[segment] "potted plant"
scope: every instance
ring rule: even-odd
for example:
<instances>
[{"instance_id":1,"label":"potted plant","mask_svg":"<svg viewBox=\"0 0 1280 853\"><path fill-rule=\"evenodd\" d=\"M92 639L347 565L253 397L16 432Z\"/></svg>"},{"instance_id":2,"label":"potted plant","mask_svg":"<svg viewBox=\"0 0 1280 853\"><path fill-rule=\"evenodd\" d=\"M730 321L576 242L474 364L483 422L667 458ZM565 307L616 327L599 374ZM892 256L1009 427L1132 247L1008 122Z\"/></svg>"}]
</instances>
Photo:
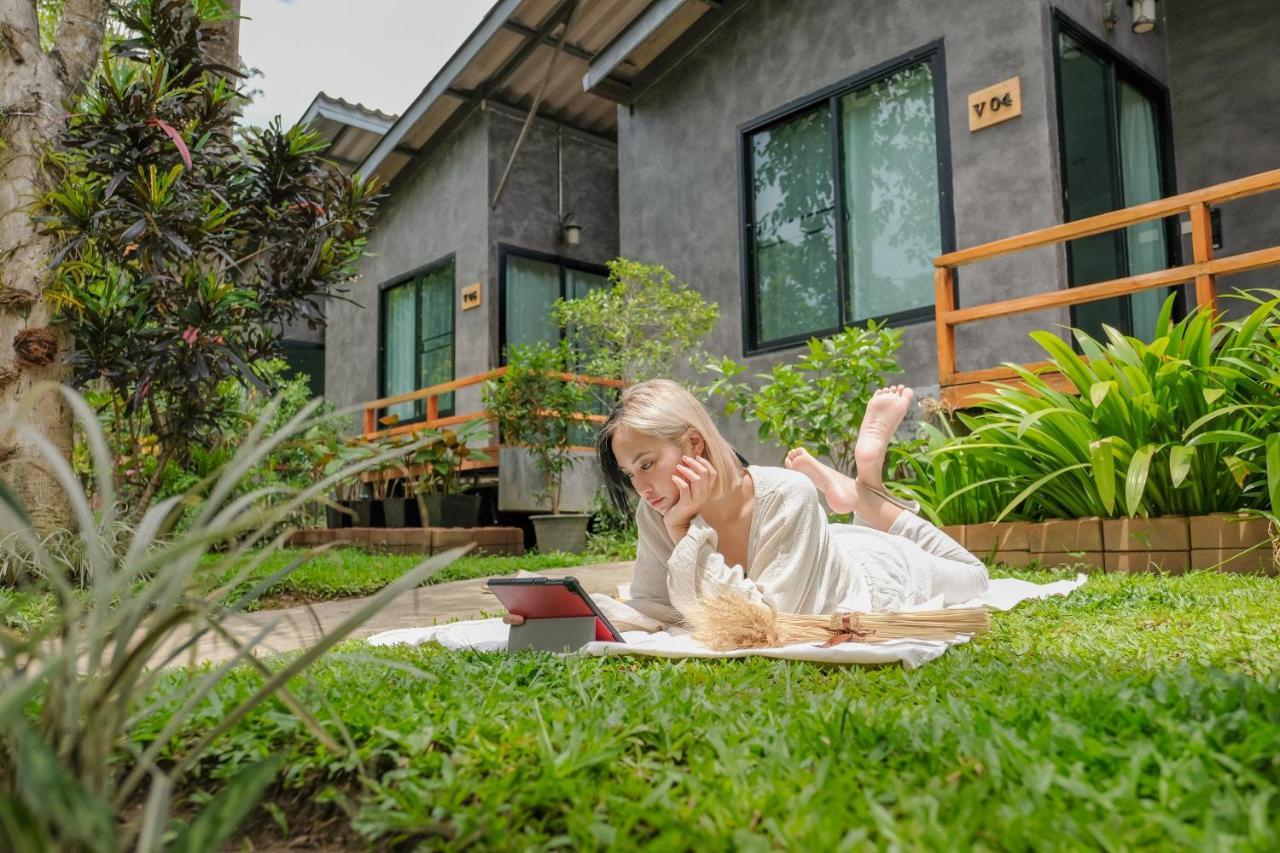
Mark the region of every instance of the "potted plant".
<instances>
[{"instance_id":1,"label":"potted plant","mask_svg":"<svg viewBox=\"0 0 1280 853\"><path fill-rule=\"evenodd\" d=\"M541 342L532 346L513 346L508 349L507 373L485 385L484 405L498 425L504 443L519 445L529 450L545 485L539 498L550 508L550 515L532 515L539 550L579 552L585 548L589 513L559 513L563 475L573 464L574 427L583 421L582 411L591 398L584 384L563 379L561 375L572 371L576 361L572 349L563 341L555 348Z\"/></svg>"},{"instance_id":2,"label":"potted plant","mask_svg":"<svg viewBox=\"0 0 1280 853\"><path fill-rule=\"evenodd\" d=\"M447 527L473 527L478 525L481 500L480 495L461 493L461 473L463 465L467 460L485 462L490 459L487 455L472 448L473 444L488 437L489 429L485 419L475 419L464 423L456 429L445 429L419 433L420 444L407 456L407 484L411 484L422 516L422 526Z\"/></svg>"}]
</instances>

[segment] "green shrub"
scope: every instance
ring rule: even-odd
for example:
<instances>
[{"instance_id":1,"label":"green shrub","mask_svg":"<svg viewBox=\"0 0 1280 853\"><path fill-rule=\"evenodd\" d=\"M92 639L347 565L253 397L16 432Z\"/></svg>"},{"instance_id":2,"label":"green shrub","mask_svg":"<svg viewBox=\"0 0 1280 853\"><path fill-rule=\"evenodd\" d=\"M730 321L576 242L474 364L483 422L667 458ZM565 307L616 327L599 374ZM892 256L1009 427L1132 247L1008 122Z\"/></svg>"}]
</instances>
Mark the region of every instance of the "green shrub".
<instances>
[{"instance_id":1,"label":"green shrub","mask_svg":"<svg viewBox=\"0 0 1280 853\"><path fill-rule=\"evenodd\" d=\"M1280 290L1238 294L1254 306L1246 318L1215 325L1209 314L1197 311L1177 323L1171 322L1172 296L1164 305L1150 344L1108 328L1105 344L1075 329L1080 354L1051 332L1039 331L1031 335L1050 355L1050 370L1060 372L1074 387L1076 394L1057 392L1038 376L1013 364L1026 387L1005 387L986 397L974 413L958 415L963 435L937 436L911 465L918 477L901 488L929 505L928 513L944 523L1001 519L1016 513L1031 518L1150 516L1193 514L1276 507L1280 491Z\"/></svg>"},{"instance_id":2,"label":"green shrub","mask_svg":"<svg viewBox=\"0 0 1280 853\"><path fill-rule=\"evenodd\" d=\"M727 414L741 412L745 420L759 422L758 435L761 440L774 438L786 448L803 446L816 456L826 456L839 472L853 473L856 437L873 392L885 383L885 375L901 370L893 356L901 345L902 331L871 322L864 328L850 327L825 339L809 339L807 351L794 362L776 365L769 373L756 375L762 384L758 390L735 379L748 368L727 357L707 365L706 369L717 376L706 389L708 394L723 396Z\"/></svg>"}]
</instances>

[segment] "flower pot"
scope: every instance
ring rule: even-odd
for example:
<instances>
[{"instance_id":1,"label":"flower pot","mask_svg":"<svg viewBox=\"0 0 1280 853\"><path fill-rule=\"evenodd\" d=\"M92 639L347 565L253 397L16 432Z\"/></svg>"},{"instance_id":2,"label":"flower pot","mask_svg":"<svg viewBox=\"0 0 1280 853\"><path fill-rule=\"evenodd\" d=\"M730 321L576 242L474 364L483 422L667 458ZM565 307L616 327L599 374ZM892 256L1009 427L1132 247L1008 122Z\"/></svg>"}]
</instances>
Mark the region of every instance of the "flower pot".
<instances>
[{"instance_id":1,"label":"flower pot","mask_svg":"<svg viewBox=\"0 0 1280 853\"><path fill-rule=\"evenodd\" d=\"M590 515L579 513L566 513L554 515L535 515L530 517L535 530L536 544L540 553L559 551L570 553L579 553L585 550L587 529Z\"/></svg>"},{"instance_id":2,"label":"flower pot","mask_svg":"<svg viewBox=\"0 0 1280 853\"><path fill-rule=\"evenodd\" d=\"M384 520L381 501L376 501L369 499L357 499L347 503L356 515L351 523L355 527L384 527Z\"/></svg>"},{"instance_id":3,"label":"flower pot","mask_svg":"<svg viewBox=\"0 0 1280 853\"><path fill-rule=\"evenodd\" d=\"M341 502L341 506L325 505L326 525L328 529L339 529L351 526L351 516L342 509L346 502Z\"/></svg>"},{"instance_id":4,"label":"flower pot","mask_svg":"<svg viewBox=\"0 0 1280 853\"><path fill-rule=\"evenodd\" d=\"M417 498L387 498L382 501L384 520L386 528L400 528L421 527Z\"/></svg>"},{"instance_id":5,"label":"flower pot","mask_svg":"<svg viewBox=\"0 0 1280 853\"><path fill-rule=\"evenodd\" d=\"M450 528L459 527L474 527L478 525L481 502L481 496L477 494L444 495L440 494L422 495L423 505L427 515L421 526Z\"/></svg>"}]
</instances>

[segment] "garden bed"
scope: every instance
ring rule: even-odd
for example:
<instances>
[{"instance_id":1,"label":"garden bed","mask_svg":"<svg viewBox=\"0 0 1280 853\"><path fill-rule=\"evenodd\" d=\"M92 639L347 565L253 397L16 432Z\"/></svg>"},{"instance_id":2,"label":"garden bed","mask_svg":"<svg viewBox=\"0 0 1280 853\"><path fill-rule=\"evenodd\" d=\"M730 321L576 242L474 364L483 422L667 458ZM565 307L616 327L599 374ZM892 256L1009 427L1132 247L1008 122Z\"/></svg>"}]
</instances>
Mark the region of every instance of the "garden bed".
<instances>
[{"instance_id":1,"label":"garden bed","mask_svg":"<svg viewBox=\"0 0 1280 853\"><path fill-rule=\"evenodd\" d=\"M429 555L474 542L477 554L518 556L524 554L523 532L517 527L488 526L484 527L456 528L439 527L397 528L355 527L299 530L293 533L288 540L288 547L303 548L337 543L375 553Z\"/></svg>"},{"instance_id":2,"label":"garden bed","mask_svg":"<svg viewBox=\"0 0 1280 853\"><path fill-rule=\"evenodd\" d=\"M1237 573L1277 574L1276 542L1268 520L1234 513L1220 513L1205 516L1113 519L1090 518L1033 522L1019 521L948 526L943 529L971 552L989 561L1019 568L1036 563L1047 568L1076 566L1083 563L1110 572L1158 572L1177 574L1195 570L1213 570Z\"/></svg>"}]
</instances>

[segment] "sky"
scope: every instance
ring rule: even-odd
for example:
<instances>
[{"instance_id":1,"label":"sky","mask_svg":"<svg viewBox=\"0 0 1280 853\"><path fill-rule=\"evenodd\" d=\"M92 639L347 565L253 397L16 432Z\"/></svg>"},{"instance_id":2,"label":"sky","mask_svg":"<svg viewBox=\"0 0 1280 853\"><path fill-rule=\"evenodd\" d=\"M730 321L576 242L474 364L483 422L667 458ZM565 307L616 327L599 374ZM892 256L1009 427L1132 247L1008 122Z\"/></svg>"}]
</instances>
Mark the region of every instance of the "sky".
<instances>
[{"instance_id":1,"label":"sky","mask_svg":"<svg viewBox=\"0 0 1280 853\"><path fill-rule=\"evenodd\" d=\"M244 113L242 124L265 124L278 114L286 127L298 120L319 91L395 115L403 112L472 31L492 5L492 0L241 0L240 52L243 63L263 73L247 82L247 88L262 90Z\"/></svg>"}]
</instances>

